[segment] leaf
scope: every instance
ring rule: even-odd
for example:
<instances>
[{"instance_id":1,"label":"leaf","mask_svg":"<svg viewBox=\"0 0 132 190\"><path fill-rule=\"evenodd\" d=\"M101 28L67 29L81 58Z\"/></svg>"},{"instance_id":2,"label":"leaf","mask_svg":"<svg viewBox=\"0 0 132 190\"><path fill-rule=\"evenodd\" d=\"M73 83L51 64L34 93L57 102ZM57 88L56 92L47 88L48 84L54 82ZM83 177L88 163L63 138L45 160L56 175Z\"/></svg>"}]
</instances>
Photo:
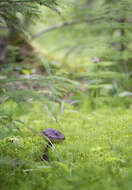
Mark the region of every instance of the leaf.
<instances>
[{"instance_id":1,"label":"leaf","mask_svg":"<svg viewBox=\"0 0 132 190\"><path fill-rule=\"evenodd\" d=\"M102 88L107 89L112 89L114 87L110 84L101 84L97 85L95 84L91 85L88 84L84 85L85 88L94 89Z\"/></svg>"},{"instance_id":2,"label":"leaf","mask_svg":"<svg viewBox=\"0 0 132 190\"><path fill-rule=\"evenodd\" d=\"M98 72L86 72L78 73L74 74L74 77L81 78L86 77L90 77L105 78L123 78L123 74L117 72L107 71L100 71Z\"/></svg>"}]
</instances>

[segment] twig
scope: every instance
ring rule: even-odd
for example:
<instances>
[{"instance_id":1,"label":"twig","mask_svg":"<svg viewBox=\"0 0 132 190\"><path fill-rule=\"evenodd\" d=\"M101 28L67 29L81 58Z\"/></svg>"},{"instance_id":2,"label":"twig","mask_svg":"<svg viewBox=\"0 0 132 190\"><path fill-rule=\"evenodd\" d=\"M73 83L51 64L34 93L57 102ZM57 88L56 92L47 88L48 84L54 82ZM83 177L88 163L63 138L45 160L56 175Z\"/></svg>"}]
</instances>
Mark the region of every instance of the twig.
<instances>
[{"instance_id":1,"label":"twig","mask_svg":"<svg viewBox=\"0 0 132 190\"><path fill-rule=\"evenodd\" d=\"M64 22L60 24L52 26L49 27L40 31L33 35L32 36L33 39L36 38L45 33L58 29L66 26L78 24L84 22L88 22L88 19L79 19L81 20L76 20L69 22Z\"/></svg>"}]
</instances>

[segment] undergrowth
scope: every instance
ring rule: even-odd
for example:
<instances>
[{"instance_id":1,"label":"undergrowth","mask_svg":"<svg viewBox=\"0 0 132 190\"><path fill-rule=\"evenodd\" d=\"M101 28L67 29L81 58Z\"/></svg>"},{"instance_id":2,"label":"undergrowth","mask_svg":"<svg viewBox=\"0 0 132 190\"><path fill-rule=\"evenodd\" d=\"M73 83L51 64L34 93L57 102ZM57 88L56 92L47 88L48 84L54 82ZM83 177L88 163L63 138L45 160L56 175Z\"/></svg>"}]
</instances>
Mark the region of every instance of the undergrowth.
<instances>
[{"instance_id":1,"label":"undergrowth","mask_svg":"<svg viewBox=\"0 0 132 190\"><path fill-rule=\"evenodd\" d=\"M79 108L65 103L62 111L58 104L55 104L53 109L49 112L43 105L37 102L30 103L30 106L25 103L19 105L12 101L7 101L0 106L0 132L1 130L0 140L0 190L17 190L31 190L41 189L52 190L70 190L79 189L84 190L88 189L93 190L101 189L108 190L127 190L131 189L132 183L132 161L131 157L132 145L132 112L131 108L127 109L123 107L117 108L118 107L112 108L105 107L99 108L95 111L91 111L85 105ZM65 135L66 139L63 143L55 144L55 148L49 151L49 163L41 161L42 156L46 143L40 132L47 128L54 128L59 130Z\"/></svg>"}]
</instances>

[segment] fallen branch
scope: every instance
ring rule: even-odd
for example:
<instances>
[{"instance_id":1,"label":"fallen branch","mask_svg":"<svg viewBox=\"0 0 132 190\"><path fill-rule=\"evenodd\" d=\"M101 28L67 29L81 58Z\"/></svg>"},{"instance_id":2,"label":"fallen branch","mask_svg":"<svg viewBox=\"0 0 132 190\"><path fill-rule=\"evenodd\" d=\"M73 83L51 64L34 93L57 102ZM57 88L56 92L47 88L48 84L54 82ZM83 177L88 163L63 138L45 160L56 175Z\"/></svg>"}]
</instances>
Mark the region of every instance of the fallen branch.
<instances>
[{"instance_id":1,"label":"fallen branch","mask_svg":"<svg viewBox=\"0 0 132 190\"><path fill-rule=\"evenodd\" d=\"M36 38L45 33L58 29L66 26L78 24L84 22L88 22L88 19L83 19L79 20L75 20L71 22L64 22L60 24L48 27L49 28L44 29L39 32L35 33L37 34L32 35L33 40L35 38Z\"/></svg>"}]
</instances>

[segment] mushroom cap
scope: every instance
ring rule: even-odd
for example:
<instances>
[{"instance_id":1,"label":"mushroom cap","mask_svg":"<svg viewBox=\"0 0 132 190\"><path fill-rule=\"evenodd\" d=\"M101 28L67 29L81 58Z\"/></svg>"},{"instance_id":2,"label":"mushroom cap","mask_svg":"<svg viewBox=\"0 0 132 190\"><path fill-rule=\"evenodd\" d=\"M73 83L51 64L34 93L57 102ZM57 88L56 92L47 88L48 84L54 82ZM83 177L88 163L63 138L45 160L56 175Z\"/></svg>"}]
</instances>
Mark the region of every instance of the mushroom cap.
<instances>
[{"instance_id":1,"label":"mushroom cap","mask_svg":"<svg viewBox=\"0 0 132 190\"><path fill-rule=\"evenodd\" d=\"M62 133L55 129L45 129L47 130L43 130L42 132L44 136L48 137L49 140L53 143L60 142L66 139L65 138L65 137Z\"/></svg>"}]
</instances>

